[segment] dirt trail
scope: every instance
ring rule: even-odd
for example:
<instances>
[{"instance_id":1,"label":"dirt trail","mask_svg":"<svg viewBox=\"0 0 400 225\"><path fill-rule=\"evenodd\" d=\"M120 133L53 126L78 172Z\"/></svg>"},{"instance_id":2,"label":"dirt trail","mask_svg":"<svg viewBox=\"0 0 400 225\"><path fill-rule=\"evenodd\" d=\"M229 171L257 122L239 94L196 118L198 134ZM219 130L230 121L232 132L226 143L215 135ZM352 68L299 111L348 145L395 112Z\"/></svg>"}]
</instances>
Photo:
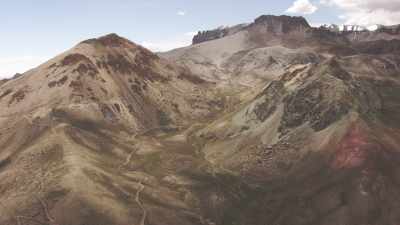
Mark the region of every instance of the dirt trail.
<instances>
[{"instance_id":1,"label":"dirt trail","mask_svg":"<svg viewBox=\"0 0 400 225\"><path fill-rule=\"evenodd\" d=\"M145 225L146 215L147 217L147 212L142 203L140 200L140 193L144 190L145 186L140 182L139 183L140 187L137 191L135 199L136 202L142 210L143 213L139 225Z\"/></svg>"},{"instance_id":2,"label":"dirt trail","mask_svg":"<svg viewBox=\"0 0 400 225\"><path fill-rule=\"evenodd\" d=\"M128 166L133 156L133 154L137 152L138 150L139 149L135 146L133 150L131 152L127 157L124 163L123 163L119 166L118 170L122 170L123 167Z\"/></svg>"}]
</instances>

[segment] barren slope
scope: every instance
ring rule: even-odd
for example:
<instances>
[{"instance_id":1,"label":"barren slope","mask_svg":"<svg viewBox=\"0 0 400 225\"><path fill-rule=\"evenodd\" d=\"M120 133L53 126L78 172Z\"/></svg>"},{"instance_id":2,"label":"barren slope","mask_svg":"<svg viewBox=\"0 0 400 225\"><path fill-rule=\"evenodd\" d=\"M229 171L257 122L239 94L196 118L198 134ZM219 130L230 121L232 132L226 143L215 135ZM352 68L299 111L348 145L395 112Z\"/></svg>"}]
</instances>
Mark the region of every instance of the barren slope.
<instances>
[{"instance_id":1,"label":"barren slope","mask_svg":"<svg viewBox=\"0 0 400 225\"><path fill-rule=\"evenodd\" d=\"M192 225L266 225L398 225L400 220L400 169L400 45L394 32L381 31L355 41L346 34L338 34L322 29L312 29L302 17L262 16L253 23L200 34L195 45L163 54L164 59L115 34L85 41L37 68L0 84L0 224L10 225Z\"/></svg>"},{"instance_id":2,"label":"barren slope","mask_svg":"<svg viewBox=\"0 0 400 225\"><path fill-rule=\"evenodd\" d=\"M0 87L0 194L0 224L83 224L87 225L110 224L120 225L137 224L200 224L202 219L189 192L184 187L193 185L191 180L176 184L178 178L168 177L200 165L191 146L180 140L167 142L157 141L153 138L140 138L146 134L171 132L201 119L209 117L221 108L221 102L206 89L209 84L186 70L162 59L145 49L113 34L101 38L84 41L69 51L30 71L20 77L11 80ZM181 148L181 152L167 144Z\"/></svg>"}]
</instances>

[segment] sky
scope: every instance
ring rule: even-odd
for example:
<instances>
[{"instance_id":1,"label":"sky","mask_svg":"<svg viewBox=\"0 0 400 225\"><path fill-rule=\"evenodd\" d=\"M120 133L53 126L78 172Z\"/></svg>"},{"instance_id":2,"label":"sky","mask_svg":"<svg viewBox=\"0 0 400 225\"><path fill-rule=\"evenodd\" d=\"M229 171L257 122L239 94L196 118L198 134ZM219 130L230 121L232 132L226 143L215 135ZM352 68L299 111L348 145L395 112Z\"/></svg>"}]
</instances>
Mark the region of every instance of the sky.
<instances>
[{"instance_id":1,"label":"sky","mask_svg":"<svg viewBox=\"0 0 400 225\"><path fill-rule=\"evenodd\" d=\"M365 25L382 24L386 25L400 24L400 0L254 0L111 0L15 0L0 2L0 79L12 76L16 73L24 72L67 50L83 40L104 35L110 33L116 33L148 48L154 51L165 51L190 44L193 36L197 31L211 29L221 26L226 26L251 22L259 16L265 14L304 16L312 25L317 26L323 24L354 24Z\"/></svg>"}]
</instances>

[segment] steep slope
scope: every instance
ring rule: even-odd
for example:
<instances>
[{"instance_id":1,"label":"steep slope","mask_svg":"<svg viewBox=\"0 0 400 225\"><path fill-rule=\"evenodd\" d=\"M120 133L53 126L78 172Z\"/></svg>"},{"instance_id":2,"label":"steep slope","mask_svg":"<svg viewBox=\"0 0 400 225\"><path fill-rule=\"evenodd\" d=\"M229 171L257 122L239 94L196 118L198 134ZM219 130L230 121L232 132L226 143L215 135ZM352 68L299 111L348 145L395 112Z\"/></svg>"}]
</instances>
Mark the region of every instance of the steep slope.
<instances>
[{"instance_id":1,"label":"steep slope","mask_svg":"<svg viewBox=\"0 0 400 225\"><path fill-rule=\"evenodd\" d=\"M205 143L203 150L206 159L219 169L217 173L230 174L250 186L251 191L244 192L237 199L237 205L231 207L223 217L223 224L230 224L234 222L240 224L366 224L397 224L400 220L399 202L400 192L398 188L400 175L398 166L400 162L400 113L400 90L399 67L400 59L398 55L384 56L362 55L330 59L315 65L294 66L276 80L267 85L263 92L236 112L218 119L198 133Z\"/></svg>"}]
</instances>

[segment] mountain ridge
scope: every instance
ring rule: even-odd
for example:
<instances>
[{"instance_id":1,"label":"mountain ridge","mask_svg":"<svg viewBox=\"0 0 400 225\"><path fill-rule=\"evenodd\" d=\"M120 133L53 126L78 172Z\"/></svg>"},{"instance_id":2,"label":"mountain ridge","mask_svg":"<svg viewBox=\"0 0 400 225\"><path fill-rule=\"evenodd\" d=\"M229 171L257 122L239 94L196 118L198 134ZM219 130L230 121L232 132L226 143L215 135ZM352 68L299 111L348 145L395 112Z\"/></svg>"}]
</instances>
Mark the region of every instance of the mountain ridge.
<instances>
[{"instance_id":1,"label":"mountain ridge","mask_svg":"<svg viewBox=\"0 0 400 225\"><path fill-rule=\"evenodd\" d=\"M357 29L361 26L353 25L344 25L345 29L344 27L341 31L338 26L334 24L329 26L325 25L326 26L314 27L310 26L306 19L303 17L289 16L283 15L279 16L269 15L262 15L254 20L252 23L246 24L242 24L230 27L225 27L209 30L203 31L199 31L198 34L193 37L192 45L225 37L236 33L240 31L245 30L252 26L259 24L268 24L272 27L279 27L279 23L283 23L283 26L287 26L290 24L295 27L302 27L306 29L325 31L330 31L345 36L350 39L354 38L354 34L358 34L362 33L361 37L362 36L368 36L381 34L394 35L400 35L400 25L390 25L392 26L377 25L377 29L371 31L364 27L362 30ZM352 35L353 37L348 37Z\"/></svg>"},{"instance_id":2,"label":"mountain ridge","mask_svg":"<svg viewBox=\"0 0 400 225\"><path fill-rule=\"evenodd\" d=\"M326 28L313 29L303 18L262 16L250 25L240 25L225 34L213 33L217 38L165 53L156 54L116 34L85 40L69 50L33 69L0 85L0 224L15 225L100 225L232 225L236 224L259 225L271 224L284 225L397 225L400 220L400 169L400 48L394 32L392 36L361 33L354 39L354 32L339 34Z\"/></svg>"}]
</instances>

